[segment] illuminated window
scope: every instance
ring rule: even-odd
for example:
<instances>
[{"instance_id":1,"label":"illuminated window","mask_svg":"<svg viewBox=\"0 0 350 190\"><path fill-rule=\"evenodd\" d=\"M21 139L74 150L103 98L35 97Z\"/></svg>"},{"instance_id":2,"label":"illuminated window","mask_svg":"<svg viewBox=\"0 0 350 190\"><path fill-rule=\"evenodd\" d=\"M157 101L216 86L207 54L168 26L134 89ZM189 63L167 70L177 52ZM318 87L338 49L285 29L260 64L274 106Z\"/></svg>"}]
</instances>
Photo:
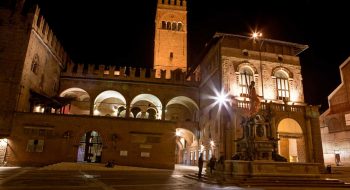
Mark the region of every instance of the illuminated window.
<instances>
[{"instance_id":1,"label":"illuminated window","mask_svg":"<svg viewBox=\"0 0 350 190\"><path fill-rule=\"evenodd\" d=\"M289 90L289 86L288 77L286 73L282 71L277 71L275 74L276 80L277 98L279 100L284 100L289 101L290 94Z\"/></svg>"},{"instance_id":2,"label":"illuminated window","mask_svg":"<svg viewBox=\"0 0 350 190\"><path fill-rule=\"evenodd\" d=\"M253 71L248 67L244 67L240 69L239 80L239 85L241 90L240 94L241 92L240 96L248 96L248 88L247 88L253 79Z\"/></svg>"}]
</instances>

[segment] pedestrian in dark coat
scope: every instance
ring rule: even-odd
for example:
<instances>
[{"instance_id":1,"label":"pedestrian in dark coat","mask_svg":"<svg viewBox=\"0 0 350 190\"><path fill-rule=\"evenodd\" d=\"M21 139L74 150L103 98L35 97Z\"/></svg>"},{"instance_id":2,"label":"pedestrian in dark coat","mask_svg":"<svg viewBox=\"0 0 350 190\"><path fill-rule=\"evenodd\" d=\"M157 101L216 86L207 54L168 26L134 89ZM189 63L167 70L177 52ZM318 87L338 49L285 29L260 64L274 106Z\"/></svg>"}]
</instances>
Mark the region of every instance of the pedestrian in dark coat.
<instances>
[{"instance_id":1,"label":"pedestrian in dark coat","mask_svg":"<svg viewBox=\"0 0 350 190\"><path fill-rule=\"evenodd\" d=\"M211 175L214 169L215 169L216 157L213 155L210 160L209 163L210 173Z\"/></svg>"},{"instance_id":2,"label":"pedestrian in dark coat","mask_svg":"<svg viewBox=\"0 0 350 190\"><path fill-rule=\"evenodd\" d=\"M199 168L198 173L198 179L201 179L202 175L203 163L203 153L200 153L200 155L198 159L198 170Z\"/></svg>"}]
</instances>

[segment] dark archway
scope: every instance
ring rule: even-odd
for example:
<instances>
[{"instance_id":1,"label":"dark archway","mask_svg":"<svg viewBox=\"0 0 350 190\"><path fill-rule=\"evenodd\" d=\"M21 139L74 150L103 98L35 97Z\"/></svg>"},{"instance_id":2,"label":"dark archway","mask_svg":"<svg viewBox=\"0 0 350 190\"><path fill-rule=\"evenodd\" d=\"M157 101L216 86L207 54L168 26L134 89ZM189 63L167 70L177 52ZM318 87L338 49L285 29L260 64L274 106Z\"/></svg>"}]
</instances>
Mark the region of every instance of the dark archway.
<instances>
[{"instance_id":1,"label":"dark archway","mask_svg":"<svg viewBox=\"0 0 350 190\"><path fill-rule=\"evenodd\" d=\"M77 161L80 162L88 162L99 163L101 162L102 152L102 140L99 133L95 131L90 131L86 133L85 133L80 140L80 142L77 155Z\"/></svg>"}]
</instances>

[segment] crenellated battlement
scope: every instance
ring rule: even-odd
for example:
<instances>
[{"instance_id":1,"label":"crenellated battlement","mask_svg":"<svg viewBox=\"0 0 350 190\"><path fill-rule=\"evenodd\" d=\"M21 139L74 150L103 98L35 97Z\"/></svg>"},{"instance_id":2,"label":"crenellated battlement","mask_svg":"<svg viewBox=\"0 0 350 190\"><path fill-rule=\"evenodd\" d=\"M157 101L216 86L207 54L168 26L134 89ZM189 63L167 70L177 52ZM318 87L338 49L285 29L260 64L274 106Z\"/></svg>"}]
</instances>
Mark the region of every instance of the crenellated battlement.
<instances>
[{"instance_id":1,"label":"crenellated battlement","mask_svg":"<svg viewBox=\"0 0 350 190\"><path fill-rule=\"evenodd\" d=\"M166 70L160 70L161 75L159 79L156 76L156 69L135 68L129 67L123 67L100 65L97 66L93 64L86 65L82 64L76 64L68 61L66 71L61 73L61 77L77 78L92 79L113 80L120 81L132 81L139 82L158 83L171 84L182 85L195 86L199 84L198 76L197 78L194 73L189 77L187 77L187 73L182 71L180 69L171 71L171 75L170 78L166 78Z\"/></svg>"},{"instance_id":2,"label":"crenellated battlement","mask_svg":"<svg viewBox=\"0 0 350 190\"><path fill-rule=\"evenodd\" d=\"M187 6L187 4L186 0L158 0L158 7L164 8L168 8L166 7L173 6L170 8L174 9L173 8L175 7L172 7L175 6L179 9L183 9L186 10Z\"/></svg>"},{"instance_id":3,"label":"crenellated battlement","mask_svg":"<svg viewBox=\"0 0 350 190\"><path fill-rule=\"evenodd\" d=\"M40 7L36 6L33 19L32 25L32 29L39 35L41 39L49 48L54 55L58 58L61 63L65 64L68 58L68 56L63 47L56 37L43 16L41 15L40 14Z\"/></svg>"}]
</instances>

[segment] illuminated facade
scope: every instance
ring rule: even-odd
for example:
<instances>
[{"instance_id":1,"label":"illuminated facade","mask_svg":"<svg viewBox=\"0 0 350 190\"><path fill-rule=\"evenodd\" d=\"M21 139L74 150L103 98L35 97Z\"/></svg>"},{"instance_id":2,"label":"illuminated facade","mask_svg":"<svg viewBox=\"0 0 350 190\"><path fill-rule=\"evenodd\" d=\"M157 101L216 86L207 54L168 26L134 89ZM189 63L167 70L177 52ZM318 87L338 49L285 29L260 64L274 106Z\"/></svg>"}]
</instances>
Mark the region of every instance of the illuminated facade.
<instances>
[{"instance_id":1,"label":"illuminated facade","mask_svg":"<svg viewBox=\"0 0 350 190\"><path fill-rule=\"evenodd\" d=\"M323 163L322 150L318 117L318 107L304 104L301 69L298 54L308 48L304 45L267 39L254 40L250 37L237 35L217 33L204 51L203 58L194 72L200 73L200 108L201 112L200 123L201 134L199 144L204 145L202 149L206 150L212 148L209 142L215 141L215 150L229 159L237 150L236 141L242 137L243 131L241 124L243 120L249 113L249 99L247 89L247 84L254 80L257 93L260 97L260 114L269 110L269 119L271 127L267 132L274 138L279 139L274 151L286 158L290 162L308 162ZM226 99L222 105L214 99L220 95Z\"/></svg>"},{"instance_id":2,"label":"illuminated facade","mask_svg":"<svg viewBox=\"0 0 350 190\"><path fill-rule=\"evenodd\" d=\"M249 99L247 95L247 84L254 80L261 103L261 111L271 107L271 134L280 140L276 150L291 162L302 162L323 163L317 107L309 106L304 103L301 70L298 55L308 47L303 45L267 39L257 42L248 37L228 34L216 34L203 52L201 62L196 63L196 68L187 72L187 30L186 1L160 1L157 8L154 57L154 70L113 66L75 64L70 59L41 15L39 7L25 15L20 14L23 1L19 1L15 9L0 9L1 18L5 18L0 27L1 36L0 43L6 47L0 55L3 81L2 88L10 90L0 95L3 100L1 108L1 134L0 161L15 165L44 165L65 161L76 162L104 162L114 160L121 165L127 165L162 168L173 168L175 163L195 165L201 151L205 160L223 155L229 160L236 151L235 141L242 136L241 120L249 111Z\"/></svg>"},{"instance_id":3,"label":"illuminated facade","mask_svg":"<svg viewBox=\"0 0 350 190\"><path fill-rule=\"evenodd\" d=\"M325 164L340 165L346 165L350 164L350 101L349 94L350 85L349 87L350 81L349 77L350 75L350 58L348 58L339 67L341 79L341 83L328 97L329 109L324 112L320 117L320 121Z\"/></svg>"}]
</instances>

